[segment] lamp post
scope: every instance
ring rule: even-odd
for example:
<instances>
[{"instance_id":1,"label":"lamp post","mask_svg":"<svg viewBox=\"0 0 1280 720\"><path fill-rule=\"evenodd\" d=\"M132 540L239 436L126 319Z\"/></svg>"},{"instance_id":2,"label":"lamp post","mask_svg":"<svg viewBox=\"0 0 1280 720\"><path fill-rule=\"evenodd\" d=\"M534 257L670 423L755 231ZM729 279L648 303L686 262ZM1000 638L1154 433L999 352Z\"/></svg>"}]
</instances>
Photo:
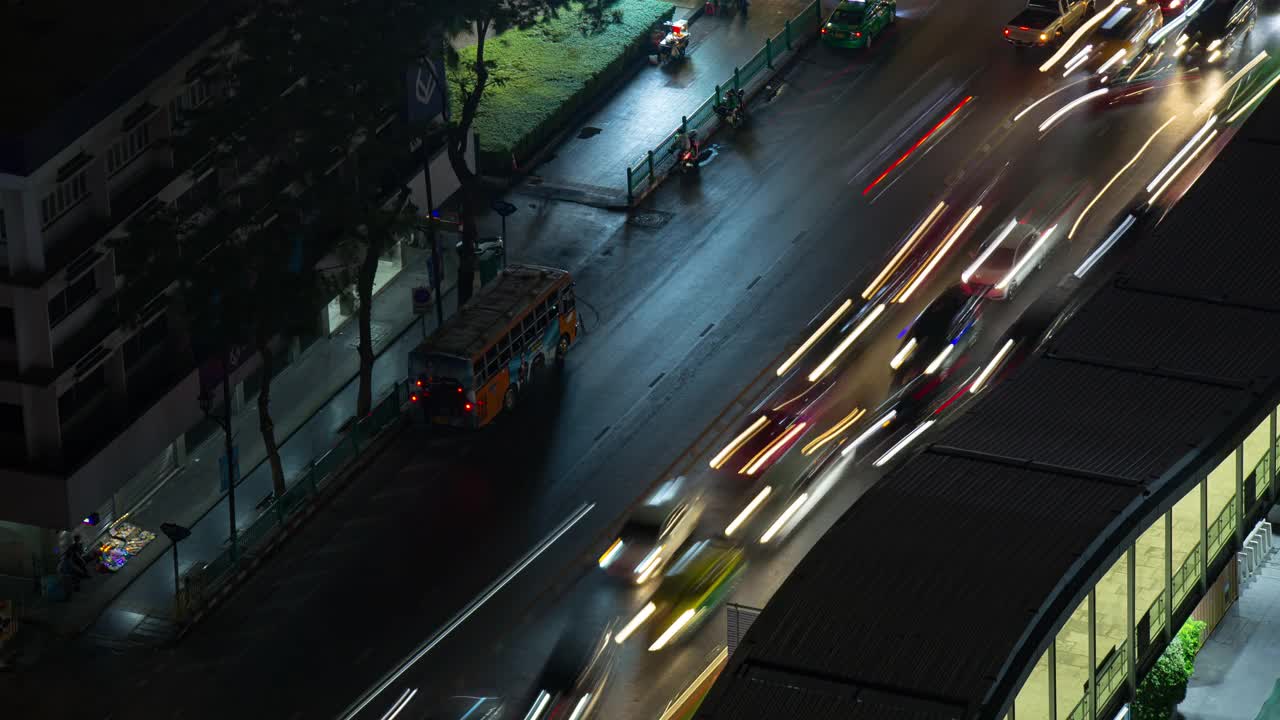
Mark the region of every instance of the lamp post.
<instances>
[{"instance_id":1,"label":"lamp post","mask_svg":"<svg viewBox=\"0 0 1280 720\"><path fill-rule=\"evenodd\" d=\"M227 500L229 511L229 535L232 561L238 559L238 535L236 517L235 488L238 472L238 463L234 452L231 417L230 369L231 365L228 353L224 353L222 362L223 370L222 386L223 408L221 414L213 412L212 400L207 387L202 386L198 398L200 408L206 418L216 420L224 433L224 446L228 492Z\"/></svg>"},{"instance_id":2,"label":"lamp post","mask_svg":"<svg viewBox=\"0 0 1280 720\"><path fill-rule=\"evenodd\" d=\"M180 592L180 578L178 552L178 543L190 536L191 532L188 528L172 523L161 523L161 530L171 541L173 548L174 584L175 622L180 622L182 614L182 604Z\"/></svg>"}]
</instances>

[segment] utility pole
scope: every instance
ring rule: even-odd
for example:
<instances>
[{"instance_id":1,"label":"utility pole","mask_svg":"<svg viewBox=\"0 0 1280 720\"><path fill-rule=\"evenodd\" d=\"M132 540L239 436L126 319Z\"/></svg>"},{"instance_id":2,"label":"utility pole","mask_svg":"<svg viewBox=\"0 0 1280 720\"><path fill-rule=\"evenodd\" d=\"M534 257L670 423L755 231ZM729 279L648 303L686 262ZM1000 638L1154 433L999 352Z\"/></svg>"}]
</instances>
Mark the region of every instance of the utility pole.
<instances>
[{"instance_id":1,"label":"utility pole","mask_svg":"<svg viewBox=\"0 0 1280 720\"><path fill-rule=\"evenodd\" d=\"M230 384L232 368L230 346L223 348L221 363L223 371L222 384L223 409L221 414L215 413L212 407L212 399L207 388L202 386L199 397L200 407L206 418L217 421L224 434L224 449L228 494L227 499L229 511L229 535L232 561L238 559L238 534L236 516L235 490L238 477L238 464L233 441L231 413L231 393Z\"/></svg>"}]
</instances>

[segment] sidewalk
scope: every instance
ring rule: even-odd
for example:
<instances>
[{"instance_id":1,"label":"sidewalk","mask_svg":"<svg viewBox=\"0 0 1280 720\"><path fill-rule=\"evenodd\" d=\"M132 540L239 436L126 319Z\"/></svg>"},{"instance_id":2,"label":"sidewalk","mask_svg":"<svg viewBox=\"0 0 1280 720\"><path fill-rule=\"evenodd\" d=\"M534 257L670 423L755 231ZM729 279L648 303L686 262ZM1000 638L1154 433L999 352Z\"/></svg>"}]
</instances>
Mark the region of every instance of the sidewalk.
<instances>
[{"instance_id":1,"label":"sidewalk","mask_svg":"<svg viewBox=\"0 0 1280 720\"><path fill-rule=\"evenodd\" d=\"M129 521L157 533L157 539L115 575L94 575L65 603L42 602L27 611L25 621L66 637L88 631L92 639L111 641L134 639L158 618L163 626L172 620L174 581L170 542L159 531L160 523L173 522L191 529L193 535L181 543L179 555L180 572L212 559L225 548L229 533L227 504L221 492L218 463L223 451L220 431L189 452L188 464L130 513ZM358 326L351 320L330 337L317 340L277 374L272 384L273 417L288 482L295 480L311 460L331 447L354 411L359 363L357 352ZM408 350L421 339L420 318L412 312L410 289L427 281L425 251L405 247L403 270L374 299L372 326L376 354L373 389L375 403L406 375ZM255 397L246 397L243 409L233 418L233 431L240 456L241 480L237 485L237 527L242 531L261 515L257 504L271 493L270 473L259 429ZM446 252L445 292L446 316L453 311L456 254ZM435 312L425 315L427 332L435 326Z\"/></svg>"},{"instance_id":2,"label":"sidewalk","mask_svg":"<svg viewBox=\"0 0 1280 720\"><path fill-rule=\"evenodd\" d=\"M733 71L760 51L766 39L778 33L786 21L810 5L810 0L753 0L746 18L730 7L717 16L701 15L690 25L691 41L688 61L644 67L602 107L569 133L553 155L535 168L525 188L531 192L554 193L570 200L575 192L602 197L626 197L626 167L636 162L680 124L681 118L697 109ZM679 0L674 18L680 19L699 15L703 6L690 0Z\"/></svg>"},{"instance_id":3,"label":"sidewalk","mask_svg":"<svg viewBox=\"0 0 1280 720\"><path fill-rule=\"evenodd\" d=\"M1186 697L1177 707L1177 715L1188 720L1273 720L1280 717L1280 613L1280 552L1273 552L1268 561L1241 588L1240 597L1197 655ZM1261 713L1265 702L1270 707Z\"/></svg>"}]
</instances>

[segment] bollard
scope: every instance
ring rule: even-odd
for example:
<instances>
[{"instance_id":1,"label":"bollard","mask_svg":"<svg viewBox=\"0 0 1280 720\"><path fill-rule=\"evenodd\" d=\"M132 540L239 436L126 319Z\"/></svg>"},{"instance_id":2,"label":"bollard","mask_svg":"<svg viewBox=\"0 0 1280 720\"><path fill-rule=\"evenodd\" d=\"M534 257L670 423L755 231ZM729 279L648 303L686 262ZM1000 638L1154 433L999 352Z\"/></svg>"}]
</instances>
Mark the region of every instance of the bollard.
<instances>
[{"instance_id":1,"label":"bollard","mask_svg":"<svg viewBox=\"0 0 1280 720\"><path fill-rule=\"evenodd\" d=\"M771 39L766 38L765 44L766 62L768 68L773 70L773 56L772 52Z\"/></svg>"},{"instance_id":2,"label":"bollard","mask_svg":"<svg viewBox=\"0 0 1280 720\"><path fill-rule=\"evenodd\" d=\"M741 90L740 73L740 69L735 66L733 75L734 79L734 86L735 90Z\"/></svg>"},{"instance_id":3,"label":"bollard","mask_svg":"<svg viewBox=\"0 0 1280 720\"><path fill-rule=\"evenodd\" d=\"M793 50L792 43L790 25L790 21L789 19L784 22L784 33L785 43L787 51Z\"/></svg>"},{"instance_id":4,"label":"bollard","mask_svg":"<svg viewBox=\"0 0 1280 720\"><path fill-rule=\"evenodd\" d=\"M632 168L628 165L627 170L627 194L628 206L633 202L633 184L632 180L633 174Z\"/></svg>"},{"instance_id":5,"label":"bollard","mask_svg":"<svg viewBox=\"0 0 1280 720\"><path fill-rule=\"evenodd\" d=\"M652 186L654 179L654 158L653 151L649 150L647 153L648 171L649 184Z\"/></svg>"}]
</instances>

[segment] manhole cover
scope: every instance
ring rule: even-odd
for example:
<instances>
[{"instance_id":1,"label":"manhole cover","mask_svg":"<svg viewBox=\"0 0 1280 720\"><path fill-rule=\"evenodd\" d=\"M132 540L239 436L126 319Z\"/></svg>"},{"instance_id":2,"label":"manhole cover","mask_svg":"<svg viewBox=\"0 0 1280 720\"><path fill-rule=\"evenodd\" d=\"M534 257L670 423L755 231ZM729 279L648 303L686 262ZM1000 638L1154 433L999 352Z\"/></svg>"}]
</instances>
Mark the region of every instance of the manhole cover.
<instances>
[{"instance_id":1,"label":"manhole cover","mask_svg":"<svg viewBox=\"0 0 1280 720\"><path fill-rule=\"evenodd\" d=\"M639 227L651 229L655 229L663 227L671 218L671 214L666 212L654 210L646 210L633 213L629 216L627 223Z\"/></svg>"}]
</instances>

